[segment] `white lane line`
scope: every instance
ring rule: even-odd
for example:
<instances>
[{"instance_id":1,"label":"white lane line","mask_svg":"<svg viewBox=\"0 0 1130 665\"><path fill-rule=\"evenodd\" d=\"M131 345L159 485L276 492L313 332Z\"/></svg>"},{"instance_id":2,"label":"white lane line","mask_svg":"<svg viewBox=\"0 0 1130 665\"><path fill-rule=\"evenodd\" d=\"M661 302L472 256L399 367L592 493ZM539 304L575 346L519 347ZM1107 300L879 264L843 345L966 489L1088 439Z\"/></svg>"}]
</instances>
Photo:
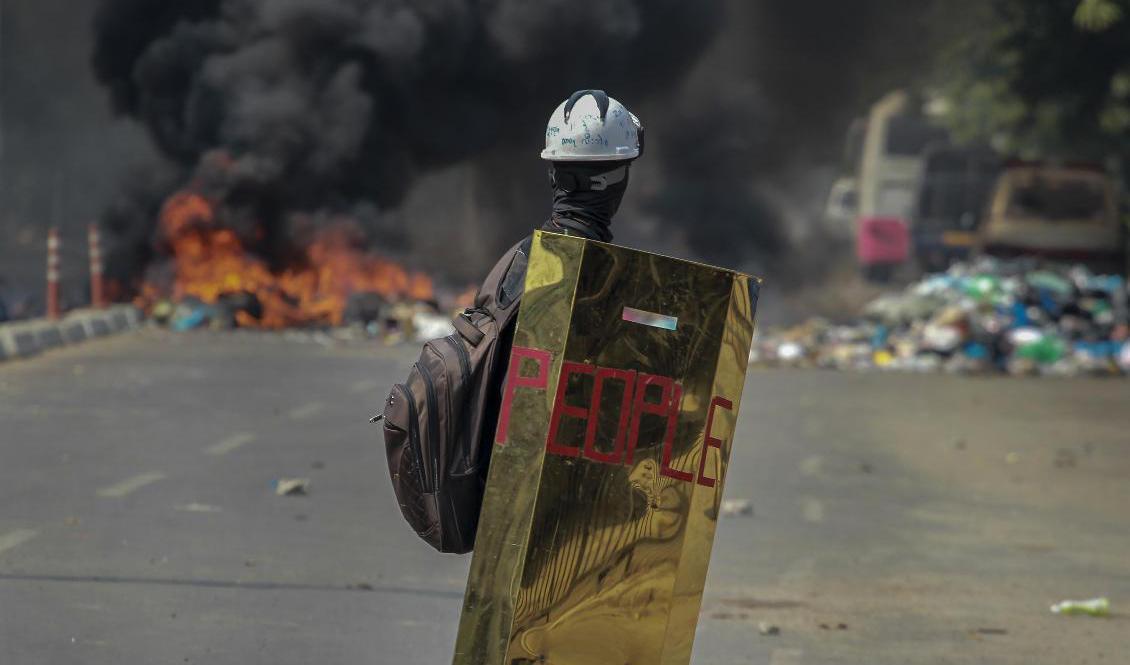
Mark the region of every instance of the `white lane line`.
<instances>
[{"instance_id":1,"label":"white lane line","mask_svg":"<svg viewBox=\"0 0 1130 665\"><path fill-rule=\"evenodd\" d=\"M353 384L350 390L355 394L369 392L378 388L380 384L374 380L362 380Z\"/></svg>"},{"instance_id":2,"label":"white lane line","mask_svg":"<svg viewBox=\"0 0 1130 665\"><path fill-rule=\"evenodd\" d=\"M227 454L255 440L257 435L250 433L244 432L232 435L208 447L204 450L205 454L216 456Z\"/></svg>"},{"instance_id":3,"label":"white lane line","mask_svg":"<svg viewBox=\"0 0 1130 665\"><path fill-rule=\"evenodd\" d=\"M824 521L825 515L824 505L820 500L810 497L805 497L802 501L802 508L804 519L809 522L814 523L820 523Z\"/></svg>"},{"instance_id":4,"label":"white lane line","mask_svg":"<svg viewBox=\"0 0 1130 665\"><path fill-rule=\"evenodd\" d=\"M823 457L817 455L813 455L805 458L799 465L799 470L803 476L817 476L821 474L823 465Z\"/></svg>"},{"instance_id":5,"label":"white lane line","mask_svg":"<svg viewBox=\"0 0 1130 665\"><path fill-rule=\"evenodd\" d=\"M165 474L158 472L145 472L129 478L110 486L99 489L95 492L99 497L119 498L123 497L141 488L165 478Z\"/></svg>"},{"instance_id":6,"label":"white lane line","mask_svg":"<svg viewBox=\"0 0 1130 665\"><path fill-rule=\"evenodd\" d=\"M800 665L802 659L803 651L796 649L774 649L771 653L769 665Z\"/></svg>"},{"instance_id":7,"label":"white lane line","mask_svg":"<svg viewBox=\"0 0 1130 665\"><path fill-rule=\"evenodd\" d=\"M38 531L29 529L17 529L0 535L0 553L19 546L34 538L38 535Z\"/></svg>"},{"instance_id":8,"label":"white lane line","mask_svg":"<svg viewBox=\"0 0 1130 665\"><path fill-rule=\"evenodd\" d=\"M289 417L293 420L302 420L314 416L323 410L325 405L320 402L312 402L292 409L289 413Z\"/></svg>"},{"instance_id":9,"label":"white lane line","mask_svg":"<svg viewBox=\"0 0 1130 665\"><path fill-rule=\"evenodd\" d=\"M210 513L217 513L222 512L222 508L218 506L193 502L193 503L184 504L175 506L174 509L181 512Z\"/></svg>"}]
</instances>

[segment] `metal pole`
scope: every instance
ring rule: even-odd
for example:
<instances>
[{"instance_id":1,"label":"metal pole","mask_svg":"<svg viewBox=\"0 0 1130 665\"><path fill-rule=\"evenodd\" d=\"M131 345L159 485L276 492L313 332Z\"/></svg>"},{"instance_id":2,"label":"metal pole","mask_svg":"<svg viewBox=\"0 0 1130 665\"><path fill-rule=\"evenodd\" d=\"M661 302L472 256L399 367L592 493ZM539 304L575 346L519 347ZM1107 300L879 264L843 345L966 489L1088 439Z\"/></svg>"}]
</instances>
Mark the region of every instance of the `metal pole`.
<instances>
[{"instance_id":1,"label":"metal pole","mask_svg":"<svg viewBox=\"0 0 1130 665\"><path fill-rule=\"evenodd\" d=\"M58 229L53 227L49 230L47 244L47 275L46 316L50 319L58 319L60 315L59 280L59 255L60 243Z\"/></svg>"}]
</instances>

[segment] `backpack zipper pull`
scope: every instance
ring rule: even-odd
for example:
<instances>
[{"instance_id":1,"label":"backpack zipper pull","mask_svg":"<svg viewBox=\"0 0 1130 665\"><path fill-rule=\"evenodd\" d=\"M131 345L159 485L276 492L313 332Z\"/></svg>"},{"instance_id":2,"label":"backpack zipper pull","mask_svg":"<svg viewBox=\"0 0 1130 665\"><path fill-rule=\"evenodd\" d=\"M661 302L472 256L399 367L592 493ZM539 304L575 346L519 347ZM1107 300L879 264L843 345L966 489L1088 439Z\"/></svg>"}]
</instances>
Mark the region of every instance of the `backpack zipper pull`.
<instances>
[{"instance_id":1,"label":"backpack zipper pull","mask_svg":"<svg viewBox=\"0 0 1130 665\"><path fill-rule=\"evenodd\" d=\"M384 418L383 413L382 415L377 415L369 419L370 424L375 424ZM386 400L386 406L393 403L394 399L391 393Z\"/></svg>"}]
</instances>

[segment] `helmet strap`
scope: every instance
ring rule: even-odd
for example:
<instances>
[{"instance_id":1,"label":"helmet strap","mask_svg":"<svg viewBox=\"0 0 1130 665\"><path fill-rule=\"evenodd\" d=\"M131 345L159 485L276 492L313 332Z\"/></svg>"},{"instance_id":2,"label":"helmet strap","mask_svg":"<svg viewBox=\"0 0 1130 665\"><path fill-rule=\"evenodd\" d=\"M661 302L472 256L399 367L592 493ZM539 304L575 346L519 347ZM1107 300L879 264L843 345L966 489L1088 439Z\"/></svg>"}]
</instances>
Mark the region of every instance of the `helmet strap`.
<instances>
[{"instance_id":1,"label":"helmet strap","mask_svg":"<svg viewBox=\"0 0 1130 665\"><path fill-rule=\"evenodd\" d=\"M589 89L575 91L566 102L563 112L565 122L568 122L574 105L582 98L587 95L591 95L598 106L600 120L604 122L610 104L610 100L607 94L603 90Z\"/></svg>"}]
</instances>

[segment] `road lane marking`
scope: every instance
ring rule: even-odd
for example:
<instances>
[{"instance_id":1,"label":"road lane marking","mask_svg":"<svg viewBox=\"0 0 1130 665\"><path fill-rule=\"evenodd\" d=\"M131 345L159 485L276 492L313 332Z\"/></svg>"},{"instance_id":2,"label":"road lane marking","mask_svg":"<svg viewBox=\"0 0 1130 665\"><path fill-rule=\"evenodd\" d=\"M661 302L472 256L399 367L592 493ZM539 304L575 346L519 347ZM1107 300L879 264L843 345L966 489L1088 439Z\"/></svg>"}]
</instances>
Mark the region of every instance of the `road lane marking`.
<instances>
[{"instance_id":1,"label":"road lane marking","mask_svg":"<svg viewBox=\"0 0 1130 665\"><path fill-rule=\"evenodd\" d=\"M799 470L803 476L817 476L821 474L823 465L823 457L817 455L813 455L805 458L799 465Z\"/></svg>"},{"instance_id":2,"label":"road lane marking","mask_svg":"<svg viewBox=\"0 0 1130 665\"><path fill-rule=\"evenodd\" d=\"M289 417L293 420L302 420L313 416L324 410L324 404L320 402L311 402L293 409L289 413Z\"/></svg>"},{"instance_id":3,"label":"road lane marking","mask_svg":"<svg viewBox=\"0 0 1130 665\"><path fill-rule=\"evenodd\" d=\"M357 593L372 593L444 599L450 602L457 602L465 596L464 590L431 589L398 585L382 586L378 585L365 590L353 585L334 585L279 582L256 582L238 578L234 579L170 578L87 575L72 576L68 575L22 574L0 571L0 581L28 581L56 583L145 585L175 587L188 587L208 589L224 589L278 591L282 590L307 592L318 591Z\"/></svg>"},{"instance_id":4,"label":"road lane marking","mask_svg":"<svg viewBox=\"0 0 1130 665\"><path fill-rule=\"evenodd\" d=\"M97 490L96 494L101 497L116 498L121 498L141 488L165 478L165 474L158 472L145 472L129 478L111 486L105 487Z\"/></svg>"},{"instance_id":5,"label":"road lane marking","mask_svg":"<svg viewBox=\"0 0 1130 665\"><path fill-rule=\"evenodd\" d=\"M105 611L105 606L94 603L68 603L67 608L96 612Z\"/></svg>"},{"instance_id":6,"label":"road lane marking","mask_svg":"<svg viewBox=\"0 0 1130 665\"><path fill-rule=\"evenodd\" d=\"M175 510L183 512L210 513L218 513L223 511L221 507L212 505L192 502L194 503L183 504L175 506Z\"/></svg>"},{"instance_id":7,"label":"road lane marking","mask_svg":"<svg viewBox=\"0 0 1130 665\"><path fill-rule=\"evenodd\" d=\"M34 538L38 535L38 531L29 529L17 529L0 535L0 553L19 546Z\"/></svg>"},{"instance_id":8,"label":"road lane marking","mask_svg":"<svg viewBox=\"0 0 1130 665\"><path fill-rule=\"evenodd\" d=\"M206 448L204 452L209 455L217 456L227 454L255 440L257 435L245 432L235 434L224 439Z\"/></svg>"},{"instance_id":9,"label":"road lane marking","mask_svg":"<svg viewBox=\"0 0 1130 665\"><path fill-rule=\"evenodd\" d=\"M795 649L775 649L771 652L769 665L799 665L802 661L803 650Z\"/></svg>"},{"instance_id":10,"label":"road lane marking","mask_svg":"<svg viewBox=\"0 0 1130 665\"><path fill-rule=\"evenodd\" d=\"M356 382L352 385L351 390L352 393L356 394L368 392L377 389L379 386L379 382L372 380L364 380Z\"/></svg>"},{"instance_id":11,"label":"road lane marking","mask_svg":"<svg viewBox=\"0 0 1130 665\"><path fill-rule=\"evenodd\" d=\"M825 515L824 505L820 500L810 497L805 497L802 501L802 508L804 519L809 522L814 523L820 523L824 521Z\"/></svg>"}]
</instances>

